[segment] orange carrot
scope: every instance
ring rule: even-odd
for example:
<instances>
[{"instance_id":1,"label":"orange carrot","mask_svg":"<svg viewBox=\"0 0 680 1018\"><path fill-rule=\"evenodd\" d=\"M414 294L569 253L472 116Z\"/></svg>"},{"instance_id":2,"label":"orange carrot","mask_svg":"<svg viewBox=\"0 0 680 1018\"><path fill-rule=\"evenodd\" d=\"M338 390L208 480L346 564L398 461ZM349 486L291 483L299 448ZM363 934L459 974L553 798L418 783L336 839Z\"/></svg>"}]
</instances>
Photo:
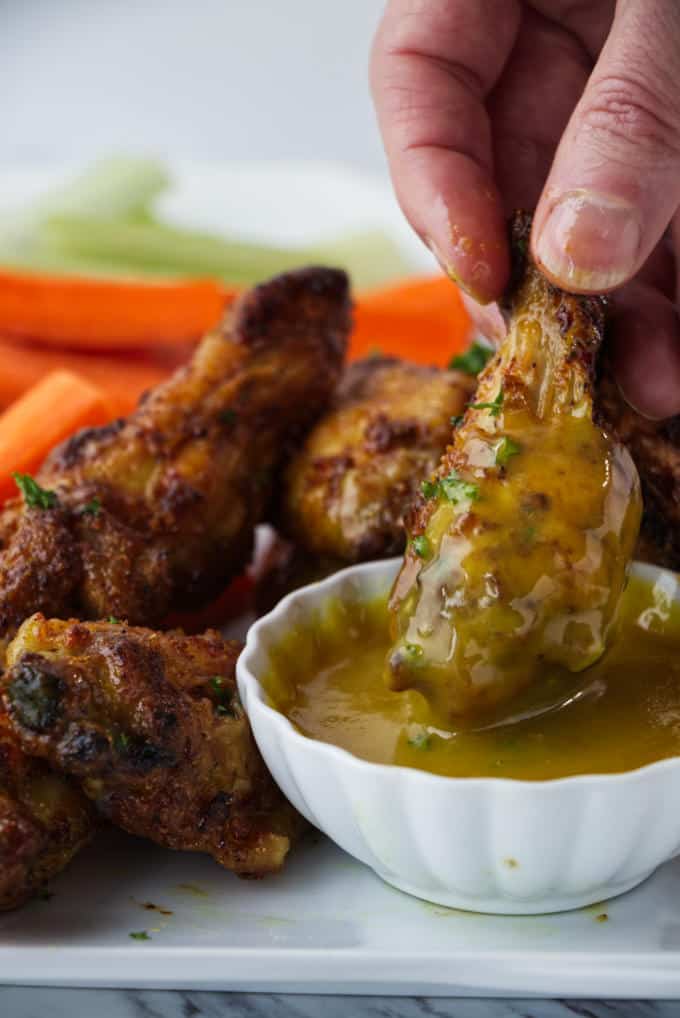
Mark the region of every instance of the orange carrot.
<instances>
[{"instance_id":1,"label":"orange carrot","mask_svg":"<svg viewBox=\"0 0 680 1018\"><path fill-rule=\"evenodd\" d=\"M97 385L107 394L116 415L126 415L134 408L140 395L149 388L156 385L165 378L181 363L190 357L191 347L176 347L171 350L155 350L146 355L130 353L124 356L108 353L73 352L41 348L23 342L12 342L2 338L0 342L0 409L9 405L43 377L56 370L64 369L79 375Z\"/></svg>"},{"instance_id":2,"label":"orange carrot","mask_svg":"<svg viewBox=\"0 0 680 1018\"><path fill-rule=\"evenodd\" d=\"M355 307L355 326L350 345L350 359L356 359L374 352L390 354L421 363L443 366L466 345L470 327L470 321L456 286L447 277L430 277L411 280L361 295Z\"/></svg>"},{"instance_id":3,"label":"orange carrot","mask_svg":"<svg viewBox=\"0 0 680 1018\"><path fill-rule=\"evenodd\" d=\"M194 342L219 321L225 308L236 293L211 280L153 281L128 281L33 274L0 270L0 333L15 338L27 338L42 345L94 350L137 349Z\"/></svg>"},{"instance_id":4,"label":"orange carrot","mask_svg":"<svg viewBox=\"0 0 680 1018\"><path fill-rule=\"evenodd\" d=\"M87 380L67 371L58 371L49 375L31 389L0 416L0 501L16 493L16 486L11 473L32 473L38 468L51 448L80 428L102 424L111 419L111 410L102 391Z\"/></svg>"}]
</instances>

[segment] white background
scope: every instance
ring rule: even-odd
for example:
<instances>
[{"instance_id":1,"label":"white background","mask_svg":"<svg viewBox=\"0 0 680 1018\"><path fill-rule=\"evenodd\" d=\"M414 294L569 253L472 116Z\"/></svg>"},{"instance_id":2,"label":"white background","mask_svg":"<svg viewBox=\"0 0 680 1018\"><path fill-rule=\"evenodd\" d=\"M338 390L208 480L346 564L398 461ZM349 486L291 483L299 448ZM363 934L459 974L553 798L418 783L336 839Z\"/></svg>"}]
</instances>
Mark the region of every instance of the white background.
<instances>
[{"instance_id":1,"label":"white background","mask_svg":"<svg viewBox=\"0 0 680 1018\"><path fill-rule=\"evenodd\" d=\"M0 163L64 162L119 150L204 159L236 158L333 159L384 174L384 160L368 91L367 70L371 38L383 7L382 0L0 0Z\"/></svg>"}]
</instances>

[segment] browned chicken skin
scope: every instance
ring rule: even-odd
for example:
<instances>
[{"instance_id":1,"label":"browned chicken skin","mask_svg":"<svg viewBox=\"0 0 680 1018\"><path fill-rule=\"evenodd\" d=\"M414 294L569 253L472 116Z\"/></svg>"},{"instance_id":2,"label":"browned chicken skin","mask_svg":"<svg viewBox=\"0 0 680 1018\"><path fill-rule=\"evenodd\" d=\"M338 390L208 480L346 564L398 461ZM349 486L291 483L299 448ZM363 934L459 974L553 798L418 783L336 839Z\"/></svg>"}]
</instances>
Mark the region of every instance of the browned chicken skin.
<instances>
[{"instance_id":1,"label":"browned chicken skin","mask_svg":"<svg viewBox=\"0 0 680 1018\"><path fill-rule=\"evenodd\" d=\"M3 683L3 702L24 751L76 779L101 812L120 827L170 848L210 853L222 866L248 877L278 870L303 822L276 786L263 763L238 698L233 670L241 645L223 640L215 631L191 638L177 632L159 633L118 623L47 620L40 613L25 622L8 649L8 667Z\"/></svg>"},{"instance_id":2,"label":"browned chicken skin","mask_svg":"<svg viewBox=\"0 0 680 1018\"><path fill-rule=\"evenodd\" d=\"M253 531L270 498L275 473L290 448L324 408L340 373L350 322L349 284L343 272L314 267L278 277L246 293L228 314L222 327L204 339L189 364L142 400L134 415L107 427L82 432L55 451L38 475L37 504L17 498L0 511L0 652L26 618L39 611L51 616L114 617L151 625L161 622L168 611L209 598L245 565L250 554ZM67 863L92 830L89 804L67 780L23 756L4 715L0 714L0 906L8 907L23 900ZM224 863L261 872L282 854L288 833L252 841L259 822L245 805L234 812L233 832L243 825L242 863L237 840L225 838ZM142 833L147 790L154 783L150 777L135 805L133 781L127 788L128 796L108 813ZM216 805L204 818L203 843L210 852L211 831L227 829ZM245 721L239 721L239 730L244 768L258 760ZM196 717L184 719L198 733L207 708L196 701ZM268 824L274 824L278 799L269 814L263 780L261 800ZM178 845L189 834L176 831ZM165 844L174 836L168 828Z\"/></svg>"},{"instance_id":3,"label":"browned chicken skin","mask_svg":"<svg viewBox=\"0 0 680 1018\"><path fill-rule=\"evenodd\" d=\"M16 907L29 898L54 875L63 869L80 848L88 841L94 830L94 811L75 786L61 776L54 773L41 761L27 758L21 749L18 738L10 727L6 713L0 714L0 910Z\"/></svg>"},{"instance_id":4,"label":"browned chicken skin","mask_svg":"<svg viewBox=\"0 0 680 1018\"><path fill-rule=\"evenodd\" d=\"M248 563L255 524L260 520L271 495L275 472L291 446L323 410L339 377L350 322L348 284L344 273L324 268L291 272L253 289L238 301L219 330L205 338L188 365L144 398L132 417L103 428L81 432L55 451L36 477L54 505L35 508L16 498L0 514L0 640L10 638L21 622L35 611L62 617L100 618L111 615L145 625L159 624L168 611L208 599Z\"/></svg>"},{"instance_id":5,"label":"browned chicken skin","mask_svg":"<svg viewBox=\"0 0 680 1018\"><path fill-rule=\"evenodd\" d=\"M461 413L473 390L474 379L461 373L441 371L392 358L375 357L356 362L347 369L331 407L308 436L303 448L292 460L286 472L282 515L284 530L301 548L315 556L344 563L389 556L403 551L405 540L403 518L418 490L420 479L434 470L450 437L451 417Z\"/></svg>"}]
</instances>

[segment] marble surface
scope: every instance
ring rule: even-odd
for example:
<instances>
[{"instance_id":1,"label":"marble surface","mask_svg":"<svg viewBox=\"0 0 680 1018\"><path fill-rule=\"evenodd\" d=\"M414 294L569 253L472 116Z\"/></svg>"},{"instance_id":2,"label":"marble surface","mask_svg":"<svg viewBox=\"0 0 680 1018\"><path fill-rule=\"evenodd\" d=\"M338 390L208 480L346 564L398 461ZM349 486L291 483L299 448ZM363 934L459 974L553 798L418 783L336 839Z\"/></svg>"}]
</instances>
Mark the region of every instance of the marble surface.
<instances>
[{"instance_id":1,"label":"marble surface","mask_svg":"<svg viewBox=\"0 0 680 1018\"><path fill-rule=\"evenodd\" d=\"M4 1018L222 1018L320 1018L428 1018L575 1018L678 1018L680 1003L668 1001L520 1000L486 1000L472 999L369 997L321 997L317 996L237 994L197 992L54 990L49 988L29 990L8 987L0 989L0 1015Z\"/></svg>"}]
</instances>

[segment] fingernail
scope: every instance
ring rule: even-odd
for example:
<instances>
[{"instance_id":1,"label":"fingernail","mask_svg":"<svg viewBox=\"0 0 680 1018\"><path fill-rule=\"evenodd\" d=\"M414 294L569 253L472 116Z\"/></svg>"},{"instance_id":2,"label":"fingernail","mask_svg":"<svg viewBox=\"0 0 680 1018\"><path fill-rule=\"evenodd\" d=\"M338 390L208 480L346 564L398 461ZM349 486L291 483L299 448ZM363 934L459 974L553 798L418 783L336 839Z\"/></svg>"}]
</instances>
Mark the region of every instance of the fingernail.
<instances>
[{"instance_id":1,"label":"fingernail","mask_svg":"<svg viewBox=\"0 0 680 1018\"><path fill-rule=\"evenodd\" d=\"M627 280L635 271L641 239L641 229L637 211L632 205L610 196L580 190L566 193L552 209L536 241L534 250L536 261L549 278L566 289L600 292L615 288Z\"/></svg>"},{"instance_id":2,"label":"fingernail","mask_svg":"<svg viewBox=\"0 0 680 1018\"><path fill-rule=\"evenodd\" d=\"M423 239L426 245L439 263L444 272L459 289L478 304L483 306L488 304L491 298L475 287L474 283L471 285L463 280L450 261L445 259L438 245L429 237L425 236ZM486 274L488 277L488 267L481 263L473 268L473 276L480 276Z\"/></svg>"}]
</instances>

